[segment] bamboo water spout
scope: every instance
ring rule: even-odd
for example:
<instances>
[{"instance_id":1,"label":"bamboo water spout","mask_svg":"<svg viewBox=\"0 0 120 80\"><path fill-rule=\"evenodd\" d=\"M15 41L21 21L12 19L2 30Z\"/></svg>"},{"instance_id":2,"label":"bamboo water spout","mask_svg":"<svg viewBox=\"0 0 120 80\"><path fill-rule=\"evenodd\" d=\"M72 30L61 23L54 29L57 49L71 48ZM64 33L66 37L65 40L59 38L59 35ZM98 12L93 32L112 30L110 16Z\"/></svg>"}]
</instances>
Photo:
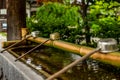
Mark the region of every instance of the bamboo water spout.
<instances>
[{"instance_id":1,"label":"bamboo water spout","mask_svg":"<svg viewBox=\"0 0 120 80\"><path fill-rule=\"evenodd\" d=\"M44 45L57 48L63 50L71 52L82 55L85 55L90 52L94 50L94 48L86 47L87 46L82 46L67 42L59 40L55 40L53 41L49 41L44 44ZM90 57L91 58L92 58L100 61L105 63L110 64L114 66L120 67L120 52L114 52L107 54L108 53L104 54L99 52L97 52ZM41 43L47 40L47 38L38 37L34 39L31 37L30 38L26 39L37 43Z\"/></svg>"}]
</instances>

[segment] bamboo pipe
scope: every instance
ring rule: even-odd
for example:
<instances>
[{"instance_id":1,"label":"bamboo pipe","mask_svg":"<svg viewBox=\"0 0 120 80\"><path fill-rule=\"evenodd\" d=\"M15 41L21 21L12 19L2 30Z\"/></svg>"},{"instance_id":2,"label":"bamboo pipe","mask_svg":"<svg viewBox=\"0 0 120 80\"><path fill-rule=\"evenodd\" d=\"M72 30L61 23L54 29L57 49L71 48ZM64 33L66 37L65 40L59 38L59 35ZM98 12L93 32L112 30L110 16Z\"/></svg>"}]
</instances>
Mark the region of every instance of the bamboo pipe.
<instances>
[{"instance_id":1,"label":"bamboo pipe","mask_svg":"<svg viewBox=\"0 0 120 80\"><path fill-rule=\"evenodd\" d=\"M54 41L49 41L44 44L44 45L57 48L63 50L71 52L82 55L85 55L90 52L94 50L94 48L86 47L87 46L82 46L67 42L59 40L52 40ZM102 62L113 65L114 66L120 67L120 52L116 52L108 53L104 54L99 52L97 52L90 57L90 58L101 61ZM38 37L34 39L33 37L29 37L31 38L26 39L37 43L41 43L47 40L47 38Z\"/></svg>"},{"instance_id":2,"label":"bamboo pipe","mask_svg":"<svg viewBox=\"0 0 120 80\"><path fill-rule=\"evenodd\" d=\"M27 37L21 40L20 41L13 44L9 46L0 52L2 53L7 50L16 45L22 42L28 38L32 36L30 35L27 36Z\"/></svg>"},{"instance_id":3,"label":"bamboo pipe","mask_svg":"<svg viewBox=\"0 0 120 80\"><path fill-rule=\"evenodd\" d=\"M2 42L2 48L5 48L15 43L21 41L19 40L16 40L12 41L6 41ZM24 42L19 45L21 45L26 44Z\"/></svg>"},{"instance_id":4,"label":"bamboo pipe","mask_svg":"<svg viewBox=\"0 0 120 80\"><path fill-rule=\"evenodd\" d=\"M28 29L26 28L21 28L22 38L22 40L17 41L13 44L5 48L4 50L0 51L2 53L7 50L16 45L24 41L28 38L32 36L31 35L27 35L28 33ZM4 47L4 46L3 45L3 47Z\"/></svg>"}]
</instances>

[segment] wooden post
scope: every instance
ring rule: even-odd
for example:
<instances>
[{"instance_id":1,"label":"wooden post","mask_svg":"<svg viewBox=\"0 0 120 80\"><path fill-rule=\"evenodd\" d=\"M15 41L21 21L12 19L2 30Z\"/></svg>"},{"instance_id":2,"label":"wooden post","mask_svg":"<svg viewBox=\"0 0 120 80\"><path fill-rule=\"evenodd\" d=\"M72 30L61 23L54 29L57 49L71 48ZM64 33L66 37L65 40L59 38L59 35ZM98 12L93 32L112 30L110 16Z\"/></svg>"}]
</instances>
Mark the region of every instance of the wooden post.
<instances>
[{"instance_id":1,"label":"wooden post","mask_svg":"<svg viewBox=\"0 0 120 80\"><path fill-rule=\"evenodd\" d=\"M7 29L7 34L8 32L7 36L7 40L20 40L22 38L21 33L21 29L22 27L26 27L26 0L8 0L7 3L7 26L8 24Z\"/></svg>"}]
</instances>

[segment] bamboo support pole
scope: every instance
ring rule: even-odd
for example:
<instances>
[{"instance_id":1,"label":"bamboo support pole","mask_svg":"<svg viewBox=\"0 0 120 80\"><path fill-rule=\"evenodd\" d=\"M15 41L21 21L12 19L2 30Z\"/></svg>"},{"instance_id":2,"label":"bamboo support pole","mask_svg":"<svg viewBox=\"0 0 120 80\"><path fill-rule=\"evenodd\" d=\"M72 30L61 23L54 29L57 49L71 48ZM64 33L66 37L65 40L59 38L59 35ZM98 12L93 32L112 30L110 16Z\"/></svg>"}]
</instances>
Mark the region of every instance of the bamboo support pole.
<instances>
[{"instance_id":1,"label":"bamboo support pole","mask_svg":"<svg viewBox=\"0 0 120 80\"><path fill-rule=\"evenodd\" d=\"M21 36L22 34L22 38L23 40L26 36L27 35L29 34L28 28L21 28L21 34L22 32Z\"/></svg>"},{"instance_id":2,"label":"bamboo support pole","mask_svg":"<svg viewBox=\"0 0 120 80\"><path fill-rule=\"evenodd\" d=\"M77 45L72 43L66 42L59 40L55 40L51 41L51 40L47 42L44 44L44 45L57 48L63 50L71 52L82 55L85 55L90 52L94 50L94 48L92 48L84 46ZM97 52L90 57L90 58L101 61L102 62L113 65L114 66L120 67L120 52L104 53L106 54L103 53ZM41 43L47 40L47 38L38 37L34 39L33 37L29 37L31 38L26 39L37 43Z\"/></svg>"}]
</instances>

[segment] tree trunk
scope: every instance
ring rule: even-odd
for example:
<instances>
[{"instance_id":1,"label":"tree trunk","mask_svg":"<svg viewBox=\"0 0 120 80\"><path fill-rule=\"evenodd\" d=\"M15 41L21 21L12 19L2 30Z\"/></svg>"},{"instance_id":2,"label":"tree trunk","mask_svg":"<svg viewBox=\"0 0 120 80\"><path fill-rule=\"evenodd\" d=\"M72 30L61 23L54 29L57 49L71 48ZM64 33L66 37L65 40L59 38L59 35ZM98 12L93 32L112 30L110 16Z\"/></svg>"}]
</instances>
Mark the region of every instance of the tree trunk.
<instances>
[{"instance_id":1,"label":"tree trunk","mask_svg":"<svg viewBox=\"0 0 120 80\"><path fill-rule=\"evenodd\" d=\"M7 27L7 31L8 35L7 36L7 40L17 40L21 39L21 28L27 27L26 26L26 0L8 0L7 3L7 22L8 26Z\"/></svg>"},{"instance_id":2,"label":"tree trunk","mask_svg":"<svg viewBox=\"0 0 120 80\"><path fill-rule=\"evenodd\" d=\"M83 0L82 0L81 7L82 11L81 14L83 19L85 32L85 36L86 44L89 44L90 42L90 27L88 26L87 15L87 9L89 5L84 3L86 2Z\"/></svg>"}]
</instances>

